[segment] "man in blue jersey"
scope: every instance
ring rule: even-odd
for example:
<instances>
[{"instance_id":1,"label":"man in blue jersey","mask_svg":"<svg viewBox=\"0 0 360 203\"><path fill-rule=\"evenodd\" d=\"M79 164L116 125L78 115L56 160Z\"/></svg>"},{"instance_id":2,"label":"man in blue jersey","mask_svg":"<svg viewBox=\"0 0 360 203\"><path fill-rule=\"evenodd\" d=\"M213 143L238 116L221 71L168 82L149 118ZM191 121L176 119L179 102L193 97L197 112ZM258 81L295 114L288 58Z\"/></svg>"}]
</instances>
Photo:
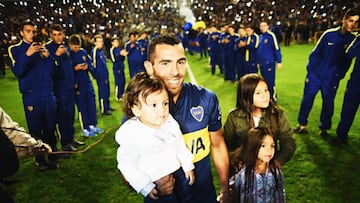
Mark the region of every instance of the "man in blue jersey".
<instances>
[{"instance_id":1,"label":"man in blue jersey","mask_svg":"<svg viewBox=\"0 0 360 203\"><path fill-rule=\"evenodd\" d=\"M254 31L254 25L250 24L248 24L245 29L246 31L247 39L246 37L246 42L245 61L246 68L245 70L245 74L253 73L257 73L259 72L258 65L258 55L257 51L259 46L259 36Z\"/></svg>"},{"instance_id":2,"label":"man in blue jersey","mask_svg":"<svg viewBox=\"0 0 360 203\"><path fill-rule=\"evenodd\" d=\"M56 120L57 124L56 127L56 131L61 139L61 145L63 150L68 151L77 151L76 145L77 146L85 144L74 139L74 122L75 108L74 79L74 74L72 62L69 51L65 45L64 38L65 40L65 34L64 30L61 25L57 24L53 24L50 29L50 35L52 40L46 44L46 47L49 51L50 55L54 57L57 61L60 67L58 68L54 78L54 87L57 105Z\"/></svg>"},{"instance_id":3,"label":"man in blue jersey","mask_svg":"<svg viewBox=\"0 0 360 203\"><path fill-rule=\"evenodd\" d=\"M275 103L277 99L275 83L276 73L276 63L279 70L282 66L282 62L280 48L275 34L270 31L268 23L263 20L260 24L260 31L261 31L259 44L258 49L258 61L260 65L260 69L261 75L265 78L269 85L270 97Z\"/></svg>"},{"instance_id":4,"label":"man in blue jersey","mask_svg":"<svg viewBox=\"0 0 360 203\"><path fill-rule=\"evenodd\" d=\"M53 90L54 88L53 77L57 68L55 59L51 56L44 46L41 39L34 38L36 31L36 25L30 21L25 21L21 27L20 34L22 37L22 41L15 45L9 47L9 54L11 61L11 67L14 74L18 79L20 92L22 93L23 103L29 133L36 139L40 139L51 146L52 151L56 151L56 138L55 134L56 112L56 103ZM57 168L57 155L48 155L48 159L46 159L45 155L38 155L35 157L36 165L39 170L53 169Z\"/></svg>"},{"instance_id":5,"label":"man in blue jersey","mask_svg":"<svg viewBox=\"0 0 360 203\"><path fill-rule=\"evenodd\" d=\"M188 64L186 60L183 44L173 35L161 35L150 42L148 49L148 61L145 62L145 68L149 74L153 74L161 78L164 82L170 94L170 113L180 125L186 144L194 156L196 180L193 185L189 185L187 182L175 181L175 188L178 194L183 194L179 198L180 202L205 203L216 203L216 192L213 184L210 160L210 151L220 180L221 192L221 202L227 197L228 189L229 162L227 149L222 134L221 113L219 103L216 95L209 90L190 83L184 82L186 71ZM157 185L160 194L163 193L162 188Z\"/></svg>"},{"instance_id":6,"label":"man in blue jersey","mask_svg":"<svg viewBox=\"0 0 360 203\"><path fill-rule=\"evenodd\" d=\"M142 62L142 70L145 70L145 67L143 67L145 65L143 65L144 63L147 59L147 49L149 42L147 31L143 30L145 31L142 31L137 41L140 45L141 49L141 53L143 61Z\"/></svg>"},{"instance_id":7,"label":"man in blue jersey","mask_svg":"<svg viewBox=\"0 0 360 203\"><path fill-rule=\"evenodd\" d=\"M128 53L127 58L129 71L130 77L131 78L137 73L143 71L145 71L143 65L144 61L143 60L143 51L141 46L139 42L137 41L138 37L138 33L136 32L131 32L129 35L129 40L125 45L125 49Z\"/></svg>"},{"instance_id":8,"label":"man in blue jersey","mask_svg":"<svg viewBox=\"0 0 360 203\"><path fill-rule=\"evenodd\" d=\"M334 100L340 80L344 77L351 64L351 59L347 59L345 56L345 49L356 36L350 32L356 27L359 20L359 15L358 10L349 8L342 19L342 25L338 27L329 29L325 31L318 41L315 47L309 57L309 61L307 65L307 73L305 81L303 96L298 117L298 124L295 129L295 132L304 132L308 122L308 116L313 105L315 97L319 90L322 92L322 107L319 126L320 130L320 134L323 138L327 138L328 136L327 130L331 128L331 120L334 109Z\"/></svg>"},{"instance_id":9,"label":"man in blue jersey","mask_svg":"<svg viewBox=\"0 0 360 203\"><path fill-rule=\"evenodd\" d=\"M208 52L208 45L207 41L208 37L208 33L207 30L202 29L204 28L199 28L199 34L198 34L200 49L200 57L201 59L204 55L204 58L207 58Z\"/></svg>"},{"instance_id":10,"label":"man in blue jersey","mask_svg":"<svg viewBox=\"0 0 360 203\"><path fill-rule=\"evenodd\" d=\"M102 49L104 45L103 37L100 35L95 35L94 38L94 43L95 47L92 49L91 53L92 61L94 69L94 74L97 82L98 88L98 95L99 101L100 111L102 115L111 115L110 111L114 110L110 107L109 97L110 95L109 77L108 70L106 62L106 58Z\"/></svg>"},{"instance_id":11,"label":"man in blue jersey","mask_svg":"<svg viewBox=\"0 0 360 203\"><path fill-rule=\"evenodd\" d=\"M113 37L111 41L112 47L111 47L109 52L110 54L110 58L113 64L113 70L115 85L115 97L116 101L120 101L124 92L125 86L125 81L124 64L125 56L128 54L122 46L120 46L120 39L116 37Z\"/></svg>"},{"instance_id":12,"label":"man in blue jersey","mask_svg":"<svg viewBox=\"0 0 360 203\"><path fill-rule=\"evenodd\" d=\"M330 141L331 144L342 144L342 143L346 144L348 139L348 133L353 122L356 113L360 103L360 35L358 35L346 50L346 57L350 59L356 57L356 59L354 67L349 80L348 81L342 107L340 122L339 123L336 132L338 136Z\"/></svg>"},{"instance_id":13,"label":"man in blue jersey","mask_svg":"<svg viewBox=\"0 0 360 203\"><path fill-rule=\"evenodd\" d=\"M223 68L222 63L223 65L223 60L222 45L220 41L220 37L221 33L217 30L216 26L212 26L211 29L211 31L208 38L208 43L210 60L211 72L212 75L214 75L216 70L216 66L218 66L221 74L223 73Z\"/></svg>"},{"instance_id":14,"label":"man in blue jersey","mask_svg":"<svg viewBox=\"0 0 360 203\"><path fill-rule=\"evenodd\" d=\"M228 25L227 28L227 33L226 37L222 39L223 46L224 50L224 54L225 59L224 64L224 80L228 80L232 82L235 82L235 78L236 63L236 56L235 45L236 47L235 41L238 37L235 33L235 27L232 25Z\"/></svg>"},{"instance_id":15,"label":"man in blue jersey","mask_svg":"<svg viewBox=\"0 0 360 203\"><path fill-rule=\"evenodd\" d=\"M82 131L82 135L87 137L91 137L96 136L96 134L104 131L100 128L96 127L97 123L96 108L96 103L95 94L92 82L89 76L89 72L94 75L94 69L92 65L91 60L86 50L81 48L81 39L79 35L70 35L69 42L70 56L72 60L74 70L75 92L75 99L77 106L80 124Z\"/></svg>"},{"instance_id":16,"label":"man in blue jersey","mask_svg":"<svg viewBox=\"0 0 360 203\"><path fill-rule=\"evenodd\" d=\"M235 63L236 61L236 80L239 81L242 76L245 75L245 62L246 44L246 32L244 27L242 26L240 26L238 30L238 38L236 38L234 48L236 52Z\"/></svg>"}]
</instances>

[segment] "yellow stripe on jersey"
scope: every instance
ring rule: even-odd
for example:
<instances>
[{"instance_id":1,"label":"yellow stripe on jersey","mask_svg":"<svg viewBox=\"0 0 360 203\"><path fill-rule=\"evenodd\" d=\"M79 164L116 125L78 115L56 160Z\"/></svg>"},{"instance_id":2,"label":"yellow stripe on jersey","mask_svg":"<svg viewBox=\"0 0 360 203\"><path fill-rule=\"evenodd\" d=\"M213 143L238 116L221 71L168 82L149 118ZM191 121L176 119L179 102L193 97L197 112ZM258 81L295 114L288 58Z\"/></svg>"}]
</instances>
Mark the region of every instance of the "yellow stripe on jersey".
<instances>
[{"instance_id":1,"label":"yellow stripe on jersey","mask_svg":"<svg viewBox=\"0 0 360 203\"><path fill-rule=\"evenodd\" d=\"M110 55L112 62L115 62L115 56L113 52L113 51L115 47L113 45L110 49Z\"/></svg>"},{"instance_id":2,"label":"yellow stripe on jersey","mask_svg":"<svg viewBox=\"0 0 360 203\"><path fill-rule=\"evenodd\" d=\"M332 28L331 28L325 31L320 37L317 41L317 42L315 46L312 51L315 51L323 38L325 35L326 34L330 32L335 32L337 31L342 27L338 26L340 27Z\"/></svg>"},{"instance_id":3,"label":"yellow stripe on jersey","mask_svg":"<svg viewBox=\"0 0 360 203\"><path fill-rule=\"evenodd\" d=\"M347 47L345 52L346 54L350 51L349 50L354 44L357 39L357 37L355 37L348 47Z\"/></svg>"},{"instance_id":4,"label":"yellow stripe on jersey","mask_svg":"<svg viewBox=\"0 0 360 203\"><path fill-rule=\"evenodd\" d=\"M77 113L79 114L78 117L79 117L80 125L81 129L84 130L84 128L82 116L81 112Z\"/></svg>"},{"instance_id":5,"label":"yellow stripe on jersey","mask_svg":"<svg viewBox=\"0 0 360 203\"><path fill-rule=\"evenodd\" d=\"M192 153L194 156L193 163L197 162L201 160L207 156L210 152L210 138L207 126L206 128L193 132L187 134L183 134L185 142L188 148Z\"/></svg>"},{"instance_id":6,"label":"yellow stripe on jersey","mask_svg":"<svg viewBox=\"0 0 360 203\"><path fill-rule=\"evenodd\" d=\"M255 49L256 48L258 48L260 42L259 35L255 33L254 34L254 35L256 39Z\"/></svg>"},{"instance_id":7,"label":"yellow stripe on jersey","mask_svg":"<svg viewBox=\"0 0 360 203\"><path fill-rule=\"evenodd\" d=\"M9 57L11 60L11 65L14 66L15 65L15 61L12 51L11 51L13 47L18 46L20 46L21 42L22 44L22 39L20 42L14 45L9 46L8 51Z\"/></svg>"},{"instance_id":8,"label":"yellow stripe on jersey","mask_svg":"<svg viewBox=\"0 0 360 203\"><path fill-rule=\"evenodd\" d=\"M120 98L116 97L118 96L118 85L116 85L114 90L115 98L116 101L119 101Z\"/></svg>"},{"instance_id":9,"label":"yellow stripe on jersey","mask_svg":"<svg viewBox=\"0 0 360 203\"><path fill-rule=\"evenodd\" d=\"M270 31L266 31L272 36L274 43L276 51L277 50L279 50L279 45L277 41L277 39L274 33Z\"/></svg>"},{"instance_id":10,"label":"yellow stripe on jersey","mask_svg":"<svg viewBox=\"0 0 360 203\"><path fill-rule=\"evenodd\" d=\"M245 57L245 61L248 62L249 60L249 48L246 48ZM247 40L247 45L250 45L251 40L251 36L249 36Z\"/></svg>"},{"instance_id":11,"label":"yellow stripe on jersey","mask_svg":"<svg viewBox=\"0 0 360 203\"><path fill-rule=\"evenodd\" d=\"M96 55L97 49L96 46L93 50L92 61L93 59L93 65L94 69L98 68L96 66L97 64L96 59Z\"/></svg>"}]
</instances>

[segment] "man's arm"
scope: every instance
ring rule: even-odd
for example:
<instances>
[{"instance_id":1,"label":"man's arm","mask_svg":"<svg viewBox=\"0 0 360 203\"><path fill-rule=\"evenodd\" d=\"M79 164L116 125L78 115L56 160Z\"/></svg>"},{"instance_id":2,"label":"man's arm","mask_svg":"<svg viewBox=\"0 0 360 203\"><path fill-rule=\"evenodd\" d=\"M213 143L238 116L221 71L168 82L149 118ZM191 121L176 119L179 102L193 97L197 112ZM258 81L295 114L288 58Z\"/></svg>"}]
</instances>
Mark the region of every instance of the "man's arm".
<instances>
[{"instance_id":1,"label":"man's arm","mask_svg":"<svg viewBox=\"0 0 360 203\"><path fill-rule=\"evenodd\" d=\"M209 132L210 136L211 146L211 151L214 164L219 177L220 184L222 193L227 193L228 191L229 166L229 160L227 148L222 134L222 130L220 129L217 131Z\"/></svg>"},{"instance_id":2,"label":"man's arm","mask_svg":"<svg viewBox=\"0 0 360 203\"><path fill-rule=\"evenodd\" d=\"M20 126L17 122L13 121L11 117L0 107L0 127L1 129L15 146L16 151L18 155L25 156L29 156L35 154L33 153L42 152L52 152L51 148L48 144L44 143L40 140L37 140L27 133L24 128Z\"/></svg>"}]
</instances>

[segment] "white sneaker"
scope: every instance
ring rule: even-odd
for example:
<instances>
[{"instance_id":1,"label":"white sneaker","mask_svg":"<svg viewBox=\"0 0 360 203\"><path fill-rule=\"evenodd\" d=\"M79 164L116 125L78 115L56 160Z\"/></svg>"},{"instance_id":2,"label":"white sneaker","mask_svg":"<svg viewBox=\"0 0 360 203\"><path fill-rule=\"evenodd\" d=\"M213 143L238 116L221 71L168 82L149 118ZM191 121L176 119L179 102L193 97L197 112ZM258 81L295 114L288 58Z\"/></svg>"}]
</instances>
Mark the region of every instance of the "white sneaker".
<instances>
[{"instance_id":1,"label":"white sneaker","mask_svg":"<svg viewBox=\"0 0 360 203\"><path fill-rule=\"evenodd\" d=\"M93 126L88 127L90 128L90 132L91 130L92 132L97 134L100 133L104 132L104 130L100 128Z\"/></svg>"},{"instance_id":2,"label":"white sneaker","mask_svg":"<svg viewBox=\"0 0 360 203\"><path fill-rule=\"evenodd\" d=\"M88 137L95 137L96 135L96 133L92 131L90 131L86 129L85 128L82 132L82 135Z\"/></svg>"}]
</instances>

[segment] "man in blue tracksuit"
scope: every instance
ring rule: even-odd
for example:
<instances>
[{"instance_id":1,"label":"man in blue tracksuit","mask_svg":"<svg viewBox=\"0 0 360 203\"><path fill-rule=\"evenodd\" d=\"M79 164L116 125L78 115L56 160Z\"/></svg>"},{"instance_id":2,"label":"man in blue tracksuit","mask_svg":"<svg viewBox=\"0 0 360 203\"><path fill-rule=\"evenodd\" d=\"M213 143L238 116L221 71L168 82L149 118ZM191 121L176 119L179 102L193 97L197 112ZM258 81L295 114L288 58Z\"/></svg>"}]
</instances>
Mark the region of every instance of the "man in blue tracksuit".
<instances>
[{"instance_id":1,"label":"man in blue tracksuit","mask_svg":"<svg viewBox=\"0 0 360 203\"><path fill-rule=\"evenodd\" d=\"M50 35L52 40L47 43L46 47L49 51L50 55L54 57L57 61L60 67L58 68L54 78L54 83L55 93L57 104L57 121L56 130L60 138L62 149L66 151L76 151L77 144L83 144L77 141L75 145L74 134L74 119L75 111L74 80L74 76L73 67L69 51L64 43L65 34L64 30L61 25L57 24L53 24L50 30Z\"/></svg>"},{"instance_id":2,"label":"man in blue tracksuit","mask_svg":"<svg viewBox=\"0 0 360 203\"><path fill-rule=\"evenodd\" d=\"M224 57L225 57L225 64L224 68L225 68L224 80L230 80L231 82L235 82L236 57L235 46L235 40L239 37L235 34L235 30L234 26L231 25L227 27L228 35L222 40L225 53Z\"/></svg>"},{"instance_id":3,"label":"man in blue tracksuit","mask_svg":"<svg viewBox=\"0 0 360 203\"><path fill-rule=\"evenodd\" d=\"M56 105L55 96L53 90L54 88L53 77L57 68L56 61L49 53L44 46L42 42L34 41L34 37L36 30L36 26L33 22L25 21L21 27L20 34L22 37L22 41L15 45L9 47L9 56L11 60L11 67L13 72L18 79L19 83L19 88L22 95L25 114L28 128L31 135L37 139L40 139L51 146L53 151L56 151L56 138L55 134L56 112ZM47 161L45 155L37 155L35 158L36 164L39 170L53 169L57 168L57 159L56 155L48 155L48 159Z\"/></svg>"},{"instance_id":4,"label":"man in blue tracksuit","mask_svg":"<svg viewBox=\"0 0 360 203\"><path fill-rule=\"evenodd\" d=\"M215 74L216 66L216 65L219 67L221 75L223 72L223 68L222 63L223 65L222 50L222 45L220 41L220 37L221 33L219 32L215 26L212 27L212 32L210 33L208 38L209 54L211 58L210 57L211 72L213 76Z\"/></svg>"},{"instance_id":5,"label":"man in blue tracksuit","mask_svg":"<svg viewBox=\"0 0 360 203\"><path fill-rule=\"evenodd\" d=\"M333 139L330 143L335 144L347 143L348 137L348 133L353 122L356 113L360 103L360 35L358 35L346 50L346 57L350 59L356 57L356 59L354 67L349 80L348 81L346 90L342 106L341 117L336 131L337 137Z\"/></svg>"},{"instance_id":6,"label":"man in blue tracksuit","mask_svg":"<svg viewBox=\"0 0 360 203\"><path fill-rule=\"evenodd\" d=\"M94 70L91 64L92 64L91 60L86 51L86 50L81 48L81 39L79 35L71 35L69 39L70 56L72 60L74 71L75 95L75 99L77 106L79 117L80 124L82 131L83 136L91 137L96 136L96 133L100 133L104 131L100 128L96 127L97 123L96 108L96 102L94 88L88 72L94 74Z\"/></svg>"},{"instance_id":7,"label":"man in blue tracksuit","mask_svg":"<svg viewBox=\"0 0 360 203\"><path fill-rule=\"evenodd\" d=\"M120 45L120 39L116 37L112 39L111 44L112 42L112 46L110 49L110 58L113 64L113 71L115 83L115 97L116 101L122 100L121 99L124 92L125 86L124 64L125 57L127 53Z\"/></svg>"},{"instance_id":8,"label":"man in blue tracksuit","mask_svg":"<svg viewBox=\"0 0 360 203\"><path fill-rule=\"evenodd\" d=\"M204 58L207 58L208 48L207 37L208 39L208 34L203 28L199 28L199 33L198 35L200 47L200 57L201 59L204 55Z\"/></svg>"},{"instance_id":9,"label":"man in blue tracksuit","mask_svg":"<svg viewBox=\"0 0 360 203\"><path fill-rule=\"evenodd\" d=\"M270 31L268 23L264 21L260 23L260 30L262 34L260 34L260 41L258 49L258 61L260 65L260 69L261 75L265 78L269 85L270 97L274 101L278 100L277 99L275 84L276 70L276 62L279 69L282 67L282 62L280 48L275 34Z\"/></svg>"},{"instance_id":10,"label":"man in blue tracksuit","mask_svg":"<svg viewBox=\"0 0 360 203\"><path fill-rule=\"evenodd\" d=\"M221 44L220 48L221 60L221 69L222 69L224 73L225 71L225 48L223 43L224 41L228 36L228 25L223 25L222 27L221 25L220 32L219 43Z\"/></svg>"},{"instance_id":11,"label":"man in blue tracksuit","mask_svg":"<svg viewBox=\"0 0 360 203\"><path fill-rule=\"evenodd\" d=\"M136 32L131 32L129 35L129 41L125 44L125 48L128 53L127 57L130 76L131 79L136 73L143 71L145 71L143 65L143 54L142 48L140 44L137 40L138 36L138 33Z\"/></svg>"},{"instance_id":12,"label":"man in blue tracksuit","mask_svg":"<svg viewBox=\"0 0 360 203\"><path fill-rule=\"evenodd\" d=\"M245 74L253 73L257 73L259 72L257 64L258 64L258 55L257 51L259 46L259 36L254 31L254 27L252 24L248 24L245 29L246 31L247 36L246 40L247 46L246 44L245 59L246 67Z\"/></svg>"},{"instance_id":13,"label":"man in blue tracksuit","mask_svg":"<svg viewBox=\"0 0 360 203\"><path fill-rule=\"evenodd\" d=\"M96 79L98 87L98 96L99 100L100 112L103 115L111 115L110 111L113 110L110 106L109 98L110 94L109 77L108 70L106 62L106 58L102 49L104 44L103 37L100 35L95 35L94 38L94 43L95 47L93 48L91 52L92 62L94 69L94 75Z\"/></svg>"},{"instance_id":14,"label":"man in blue tracksuit","mask_svg":"<svg viewBox=\"0 0 360 203\"><path fill-rule=\"evenodd\" d=\"M359 14L357 10L353 9L349 9L342 19L342 27L332 28L325 31L318 41L314 49L310 55L307 67L307 73L305 81L304 91L299 113L298 118L298 124L294 132L304 132L305 129L308 122L308 116L312 107L315 97L318 91L321 90L322 96L322 107L319 126L320 130L320 135L324 138L328 138L327 130L331 128L331 120L334 109L334 100L340 80L344 77L351 63L351 59L347 59L345 56L345 49L356 36L350 32L356 27L359 20Z\"/></svg>"},{"instance_id":15,"label":"man in blue tracksuit","mask_svg":"<svg viewBox=\"0 0 360 203\"><path fill-rule=\"evenodd\" d=\"M142 70L145 70L144 63L147 59L147 49L149 42L148 36L146 31L142 31L139 38L138 38L137 42L140 44L142 57L143 60L141 64L142 64Z\"/></svg>"},{"instance_id":16,"label":"man in blue tracksuit","mask_svg":"<svg viewBox=\"0 0 360 203\"><path fill-rule=\"evenodd\" d=\"M235 39L235 45L236 57L235 61L237 65L236 66L236 80L239 81L242 76L245 75L246 64L245 61L246 45L246 34L245 29L244 27L240 27L238 30L239 37Z\"/></svg>"}]
</instances>

